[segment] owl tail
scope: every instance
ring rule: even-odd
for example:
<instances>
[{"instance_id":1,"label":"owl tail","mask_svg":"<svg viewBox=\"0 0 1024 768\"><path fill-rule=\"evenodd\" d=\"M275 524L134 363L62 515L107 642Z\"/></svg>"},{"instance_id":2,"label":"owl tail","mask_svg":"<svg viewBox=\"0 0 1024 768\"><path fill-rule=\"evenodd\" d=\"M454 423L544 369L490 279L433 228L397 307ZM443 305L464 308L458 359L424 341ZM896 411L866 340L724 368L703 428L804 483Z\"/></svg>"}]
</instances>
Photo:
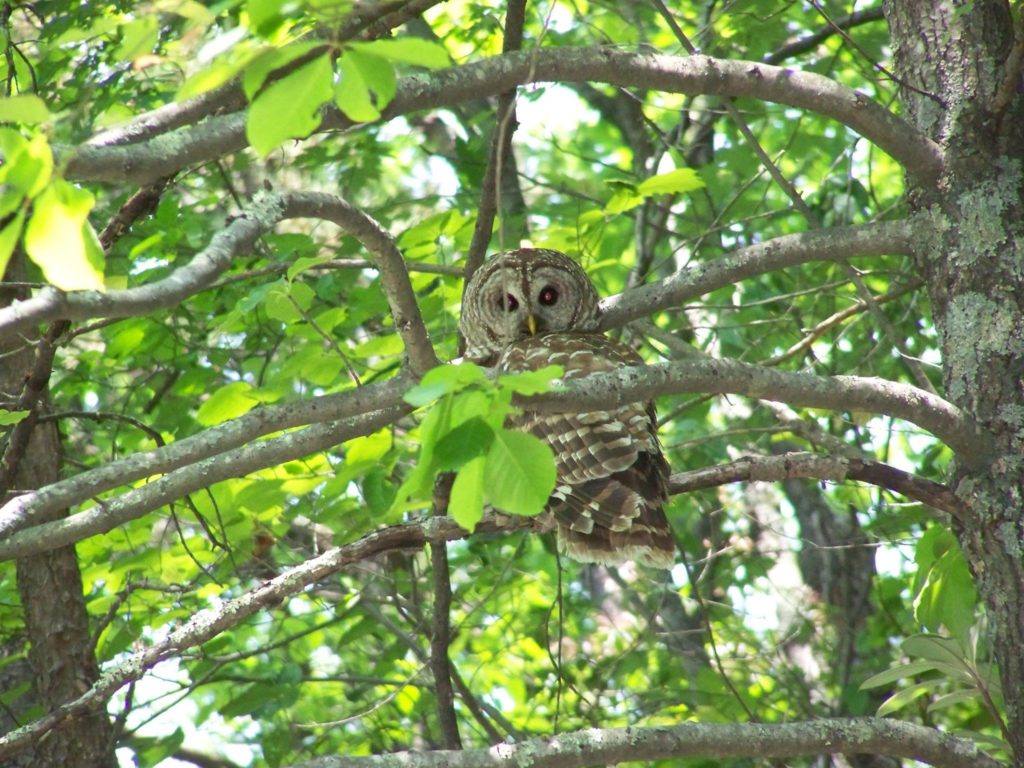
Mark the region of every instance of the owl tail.
<instances>
[{"instance_id":1,"label":"owl tail","mask_svg":"<svg viewBox=\"0 0 1024 768\"><path fill-rule=\"evenodd\" d=\"M605 478L587 481L576 485L558 485L552 495L549 508L557 524L560 548L571 558L580 562L616 565L632 560L647 567L668 569L675 565L677 550L674 536L663 509L667 496L661 458L641 452L634 466Z\"/></svg>"}]
</instances>

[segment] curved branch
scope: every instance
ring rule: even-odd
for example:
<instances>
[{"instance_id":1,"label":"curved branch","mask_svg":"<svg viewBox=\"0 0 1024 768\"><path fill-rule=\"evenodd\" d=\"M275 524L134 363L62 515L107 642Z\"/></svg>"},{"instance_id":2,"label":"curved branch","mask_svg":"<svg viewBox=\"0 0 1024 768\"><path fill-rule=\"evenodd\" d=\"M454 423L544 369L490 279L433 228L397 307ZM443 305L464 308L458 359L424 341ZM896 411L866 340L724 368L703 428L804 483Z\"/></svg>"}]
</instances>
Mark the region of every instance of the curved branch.
<instances>
[{"instance_id":1,"label":"curved branch","mask_svg":"<svg viewBox=\"0 0 1024 768\"><path fill-rule=\"evenodd\" d=\"M316 218L330 221L354 237L374 255L381 284L390 306L393 323L402 339L413 371L421 375L439 363L426 330L403 257L392 236L370 216L339 197L324 193L309 192L284 194L284 214L286 218Z\"/></svg>"},{"instance_id":2,"label":"curved branch","mask_svg":"<svg viewBox=\"0 0 1024 768\"><path fill-rule=\"evenodd\" d=\"M832 36L860 25L876 21L884 21L883 7L880 5L875 7L853 12L846 16L836 19L830 23L826 24L814 32L789 42L764 57L765 63L777 65L787 59L812 50Z\"/></svg>"},{"instance_id":3,"label":"curved branch","mask_svg":"<svg viewBox=\"0 0 1024 768\"><path fill-rule=\"evenodd\" d=\"M669 479L669 492L673 495L743 481L777 482L791 478L808 478L837 483L847 480L856 480L891 490L944 512L955 518L963 518L963 503L948 486L902 471L884 463L864 458L822 455L806 452L788 452L775 456L749 456L727 463L674 474Z\"/></svg>"},{"instance_id":4,"label":"curved branch","mask_svg":"<svg viewBox=\"0 0 1024 768\"><path fill-rule=\"evenodd\" d=\"M719 288L772 271L812 261L841 261L855 257L913 253L918 219L904 220L818 230L780 236L763 242L741 248L714 260L683 268L663 280L638 287L605 299L601 303L600 329L619 326L658 310L676 306Z\"/></svg>"},{"instance_id":5,"label":"curved branch","mask_svg":"<svg viewBox=\"0 0 1024 768\"><path fill-rule=\"evenodd\" d=\"M401 336L414 369L421 374L438 363L422 320L401 254L390 235L373 219L338 197L323 193L259 193L248 210L212 237L210 244L185 265L161 280L124 290L63 292L52 287L44 288L31 298L0 309L0 342L38 323L57 318L80 320L98 317L123 317L139 315L176 305L209 286L230 267L235 257L251 248L258 237L283 220L294 218L318 218L331 221L360 241L374 256L386 297L390 305L396 329Z\"/></svg>"},{"instance_id":6,"label":"curved branch","mask_svg":"<svg viewBox=\"0 0 1024 768\"><path fill-rule=\"evenodd\" d=\"M834 410L855 410L888 415L908 421L930 432L950 446L968 467L984 461L988 450L987 440L961 410L941 397L915 387L872 377L840 376L825 377L813 374L779 371L733 361L701 359L623 368L613 372L599 373L565 383L556 391L517 400L532 410L549 412L568 409L606 408L664 395L688 392L743 395L760 399L785 402L793 405Z\"/></svg>"},{"instance_id":7,"label":"curved branch","mask_svg":"<svg viewBox=\"0 0 1024 768\"><path fill-rule=\"evenodd\" d=\"M423 75L407 76L400 81L394 98L382 114L382 121L415 111L452 106L466 100L495 95L520 85L538 82L597 82L693 95L701 94L760 99L814 111L845 124L890 154L922 185L935 180L943 169L940 147L910 125L864 95L820 75L794 71L755 62L722 60L704 56L676 57L624 52L609 48L561 47L502 54L490 59ZM245 114L237 113L209 119L198 125L134 145L101 147L84 145L73 150L67 159L66 176L76 180L150 182L194 164L245 148ZM319 131L343 129L354 125L336 109L327 107Z\"/></svg>"}]
</instances>

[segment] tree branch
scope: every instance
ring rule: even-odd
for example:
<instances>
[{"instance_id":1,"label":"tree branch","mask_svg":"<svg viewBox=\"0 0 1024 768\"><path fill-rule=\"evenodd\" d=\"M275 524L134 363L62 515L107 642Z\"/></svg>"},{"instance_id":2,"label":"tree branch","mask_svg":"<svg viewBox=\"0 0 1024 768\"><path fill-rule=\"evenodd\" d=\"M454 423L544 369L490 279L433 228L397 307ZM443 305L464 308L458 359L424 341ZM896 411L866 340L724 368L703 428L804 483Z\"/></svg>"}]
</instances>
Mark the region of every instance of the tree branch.
<instances>
[{"instance_id":1,"label":"tree branch","mask_svg":"<svg viewBox=\"0 0 1024 768\"><path fill-rule=\"evenodd\" d=\"M474 272L483 264L492 234L495 217L500 208L505 209L501 196L504 181L503 174L507 167L507 159L512 150L512 139L518 124L516 116L516 88L499 93L488 161L481 187L481 197L471 243L467 255L465 270L467 285ZM503 53L521 50L522 44L525 10L525 0L514 0L507 5L503 45ZM500 237L501 247L505 248L504 235L508 223L502 215ZM464 346L460 338L460 353Z\"/></svg>"},{"instance_id":2,"label":"tree branch","mask_svg":"<svg viewBox=\"0 0 1024 768\"><path fill-rule=\"evenodd\" d=\"M986 438L959 408L937 396L915 387L872 377L842 376L823 377L814 374L779 371L733 361L702 359L623 368L566 382L556 391L517 400L522 404L528 403L531 410L552 412L567 409L606 408L666 395L687 392L743 395L755 398L785 402L793 405L842 411L855 410L892 416L908 421L932 433L956 451L959 459L969 465L985 461L988 445Z\"/></svg>"},{"instance_id":3,"label":"tree branch","mask_svg":"<svg viewBox=\"0 0 1024 768\"><path fill-rule=\"evenodd\" d=\"M368 768L400 765L409 768L500 768L526 765L532 768L563 768L685 758L786 758L827 754L877 754L916 760L941 768L998 768L1001 764L984 753L974 743L924 726L883 718L836 718L804 722L772 724L735 723L725 724L686 723L663 727L589 729L487 748L461 751L408 752L360 757L321 757L296 765L292 768Z\"/></svg>"},{"instance_id":4,"label":"tree branch","mask_svg":"<svg viewBox=\"0 0 1024 768\"><path fill-rule=\"evenodd\" d=\"M966 466L985 461L988 442L960 410L942 398L911 386L874 378L847 376L824 377L811 374L779 371L732 361L702 359L626 368L565 383L559 390L525 399L532 410L547 411L587 408L604 408L681 392L727 393L839 411L852 409L898 417L928 430L951 447ZM214 456L168 474L158 480L78 514L22 532L0 543L0 559L55 547L111 528L216 480L229 478L317 451L350 438L331 434L327 425L250 445L228 454ZM10 520L23 523L31 498L25 502L16 499L8 504ZM409 411L407 407L394 405L366 417L375 425L374 416L387 412L392 420ZM226 433L238 440L237 428ZM136 466L139 472L147 464L142 460ZM175 458L183 463L186 458L179 453Z\"/></svg>"},{"instance_id":5,"label":"tree branch","mask_svg":"<svg viewBox=\"0 0 1024 768\"><path fill-rule=\"evenodd\" d=\"M765 56L764 61L768 64L777 65L787 59L812 50L829 38L842 31L848 30L859 25L876 21L884 21L883 9L881 5L872 8L868 8L837 19L832 23L824 25L815 32L791 41Z\"/></svg>"},{"instance_id":6,"label":"tree branch","mask_svg":"<svg viewBox=\"0 0 1024 768\"><path fill-rule=\"evenodd\" d=\"M61 519L39 524L0 540L0 561L54 549L105 532L197 490L219 482L314 453L353 438L366 435L392 423L410 408L398 406L343 420L316 425L271 439L251 443L236 450L191 463L148 483L109 500L103 500L86 510Z\"/></svg>"},{"instance_id":7,"label":"tree branch","mask_svg":"<svg viewBox=\"0 0 1024 768\"><path fill-rule=\"evenodd\" d=\"M400 375L394 379L312 399L262 407L224 423L156 449L137 453L16 497L0 507L0 541L6 545L8 536L57 510L79 504L103 492L155 475L169 472L234 449L265 435L317 422L334 421L401 405L402 395L414 381L413 377ZM298 458L289 454L285 460Z\"/></svg>"},{"instance_id":8,"label":"tree branch","mask_svg":"<svg viewBox=\"0 0 1024 768\"><path fill-rule=\"evenodd\" d=\"M401 254L390 235L373 219L338 197L322 193L259 193L248 210L211 238L210 244L186 265L175 270L168 277L141 286L102 293L95 291L63 292L51 287L44 288L31 298L0 309L0 342L40 322L57 318L80 320L98 317L123 317L139 315L176 305L209 286L230 266L235 258L252 247L258 237L281 221L293 218L318 218L331 221L353 236L374 255L383 289L391 308L396 329L401 336L414 369L421 374L436 365L437 360L425 329Z\"/></svg>"},{"instance_id":9,"label":"tree branch","mask_svg":"<svg viewBox=\"0 0 1024 768\"><path fill-rule=\"evenodd\" d=\"M693 55L685 58L623 52L609 48L554 47L546 49L507 53L487 60L428 74L410 75L399 81L395 97L382 114L382 121L411 112L455 105L466 100L495 95L526 83L591 81L693 95L702 94L760 99L814 111L845 124L887 152L922 184L932 182L942 171L942 155L939 146L909 124L860 93L817 74L795 71L749 61L733 61ZM86 181L130 181L143 185L191 165L240 150L246 146L244 113L211 118L193 127L129 146L79 146L67 158L66 177ZM334 108L326 107L319 131L343 129L355 125Z\"/></svg>"},{"instance_id":10,"label":"tree branch","mask_svg":"<svg viewBox=\"0 0 1024 768\"><path fill-rule=\"evenodd\" d=\"M673 495L732 483L753 481L776 482L792 478L810 478L837 483L849 480L857 480L894 491L959 519L963 517L963 503L948 486L897 469L884 463L868 459L837 456L827 456L806 452L789 452L774 456L749 456L729 463L673 474L669 482L669 492Z\"/></svg>"},{"instance_id":11,"label":"tree branch","mask_svg":"<svg viewBox=\"0 0 1024 768\"><path fill-rule=\"evenodd\" d=\"M714 260L689 266L658 282L647 284L605 299L601 303L601 330L616 327L659 310L674 307L719 288L769 272L812 261L830 261L843 262L848 258L913 253L917 220L912 219L844 227L785 235L739 249Z\"/></svg>"}]
</instances>

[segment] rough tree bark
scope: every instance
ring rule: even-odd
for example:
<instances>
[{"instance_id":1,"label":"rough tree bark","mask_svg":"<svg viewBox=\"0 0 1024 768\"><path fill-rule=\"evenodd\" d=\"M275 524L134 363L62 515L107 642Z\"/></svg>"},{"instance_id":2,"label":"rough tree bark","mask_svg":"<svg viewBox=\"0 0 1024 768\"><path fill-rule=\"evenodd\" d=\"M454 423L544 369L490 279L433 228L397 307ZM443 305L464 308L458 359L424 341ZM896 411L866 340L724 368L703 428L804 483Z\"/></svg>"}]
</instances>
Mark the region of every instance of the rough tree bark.
<instances>
[{"instance_id":1,"label":"rough tree bark","mask_svg":"<svg viewBox=\"0 0 1024 768\"><path fill-rule=\"evenodd\" d=\"M944 169L936 184L910 185L910 204L931 216L934 226L918 257L928 282L936 326L941 336L946 396L975 420L990 439L990 449L983 455L957 455L954 485L969 510L957 532L987 608L1007 706L1008 730L1017 767L1024 766L1024 575L1024 175L1024 94L1019 63L1024 42L1024 29L1015 30L1008 3L998 0L936 4L927 0L890 0L886 7L904 101L911 120L944 149Z\"/></svg>"},{"instance_id":2,"label":"rough tree bark","mask_svg":"<svg viewBox=\"0 0 1024 768\"><path fill-rule=\"evenodd\" d=\"M16 560L17 585L24 612L34 702L48 712L82 695L99 677L83 594L83 585L73 545ZM60 738L44 739L7 765L29 765L44 768L94 768L114 765L112 725L102 708L77 718ZM20 490L40 488L58 480L60 450L58 430L54 422L34 423L23 442L17 438L17 431L8 432L8 440L1 446L3 457L0 472L0 502ZM19 406L37 412L45 406L49 363L42 339L27 339L12 348L0 345L0 401L14 410ZM20 296L0 284L0 307ZM48 514L51 520L66 514L66 510ZM44 356L43 364L37 363L40 354Z\"/></svg>"}]
</instances>

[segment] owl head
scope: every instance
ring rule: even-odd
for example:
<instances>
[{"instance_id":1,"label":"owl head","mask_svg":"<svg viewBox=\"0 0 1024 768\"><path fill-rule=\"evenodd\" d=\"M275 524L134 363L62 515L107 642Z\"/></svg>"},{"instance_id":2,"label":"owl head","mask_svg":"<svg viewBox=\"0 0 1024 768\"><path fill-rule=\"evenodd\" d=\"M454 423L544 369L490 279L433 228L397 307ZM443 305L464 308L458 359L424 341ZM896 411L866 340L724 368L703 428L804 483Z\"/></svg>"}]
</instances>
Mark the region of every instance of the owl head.
<instances>
[{"instance_id":1,"label":"owl head","mask_svg":"<svg viewBox=\"0 0 1024 768\"><path fill-rule=\"evenodd\" d=\"M599 296L585 272L577 263L561 252L544 249L522 248L497 254L476 271L465 290L460 329L467 342L466 359L483 364L493 364L500 353L510 344L529 336L555 332L586 332L594 330L598 316Z\"/></svg>"}]
</instances>

